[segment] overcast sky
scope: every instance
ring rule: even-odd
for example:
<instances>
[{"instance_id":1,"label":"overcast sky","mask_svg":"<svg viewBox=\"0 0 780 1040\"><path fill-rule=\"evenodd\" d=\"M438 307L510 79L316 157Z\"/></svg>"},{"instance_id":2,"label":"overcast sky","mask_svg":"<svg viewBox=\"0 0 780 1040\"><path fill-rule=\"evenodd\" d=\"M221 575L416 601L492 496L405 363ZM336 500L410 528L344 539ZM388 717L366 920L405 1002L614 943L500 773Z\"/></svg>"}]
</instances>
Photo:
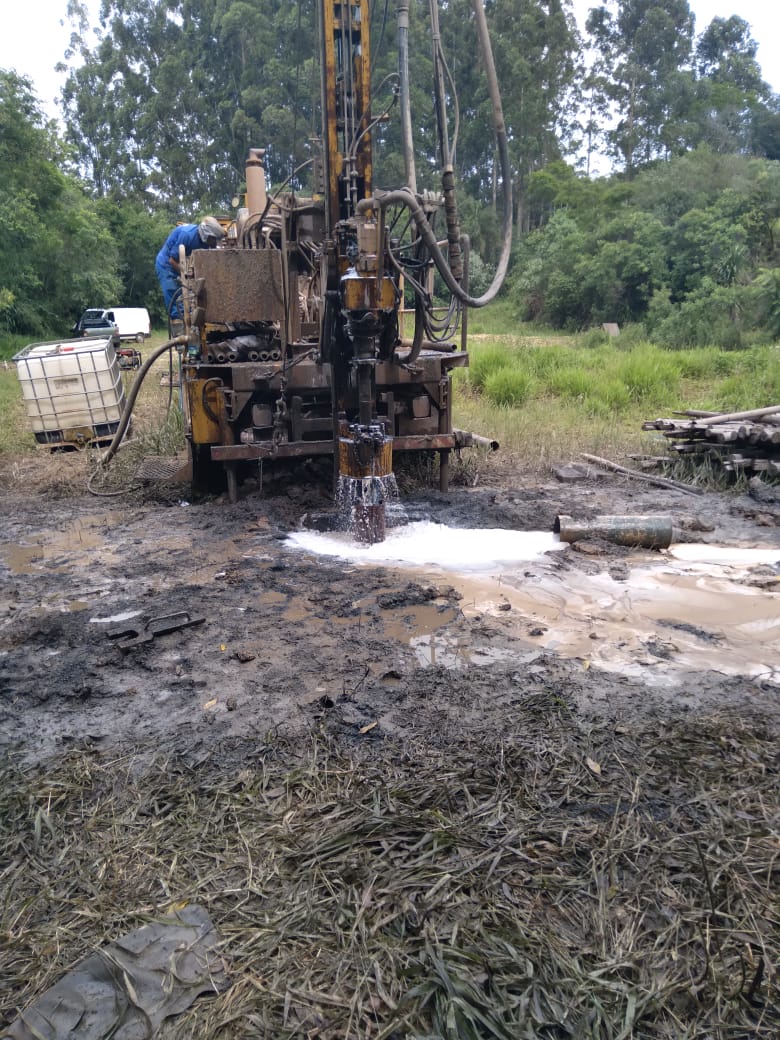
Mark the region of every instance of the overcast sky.
<instances>
[{"instance_id":1,"label":"overcast sky","mask_svg":"<svg viewBox=\"0 0 780 1040\"><path fill-rule=\"evenodd\" d=\"M0 18L0 68L13 68L32 79L43 108L50 116L56 116L57 110L54 102L62 84L62 78L53 69L62 60L71 33L65 17L67 0L3 0ZM753 38L759 43L758 57L765 79L780 93L780 60L777 56L776 42L780 36L780 4L775 0L688 0L696 18L696 31L702 33L713 17L727 17L736 12L751 25ZM579 23L583 25L589 9L597 5L591 0L574 0L574 7ZM99 0L88 0L88 5L95 15L99 8Z\"/></svg>"}]
</instances>

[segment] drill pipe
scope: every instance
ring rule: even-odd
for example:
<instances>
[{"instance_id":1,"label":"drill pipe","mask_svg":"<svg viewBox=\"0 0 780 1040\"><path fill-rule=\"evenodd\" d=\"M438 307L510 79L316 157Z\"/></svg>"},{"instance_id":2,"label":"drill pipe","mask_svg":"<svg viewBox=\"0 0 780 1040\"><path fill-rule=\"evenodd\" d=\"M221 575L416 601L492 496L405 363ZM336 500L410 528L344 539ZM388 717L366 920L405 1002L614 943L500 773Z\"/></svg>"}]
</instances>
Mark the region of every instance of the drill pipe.
<instances>
[{"instance_id":1,"label":"drill pipe","mask_svg":"<svg viewBox=\"0 0 780 1040\"><path fill-rule=\"evenodd\" d=\"M599 538L619 545L648 548L666 548L672 543L673 531L672 517L666 516L636 516L614 515L598 516L589 521L578 521L567 515L557 515L554 522L553 531L560 536L560 540L569 543L591 538Z\"/></svg>"}]
</instances>

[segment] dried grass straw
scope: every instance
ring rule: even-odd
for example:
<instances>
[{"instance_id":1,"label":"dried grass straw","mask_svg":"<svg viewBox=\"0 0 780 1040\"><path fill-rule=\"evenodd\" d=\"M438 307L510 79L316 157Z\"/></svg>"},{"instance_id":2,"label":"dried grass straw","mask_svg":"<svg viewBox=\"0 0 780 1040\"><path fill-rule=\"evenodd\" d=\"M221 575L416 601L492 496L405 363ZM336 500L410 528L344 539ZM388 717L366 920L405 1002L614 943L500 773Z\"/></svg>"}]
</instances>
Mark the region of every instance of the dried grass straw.
<instances>
[{"instance_id":1,"label":"dried grass straw","mask_svg":"<svg viewBox=\"0 0 780 1040\"><path fill-rule=\"evenodd\" d=\"M328 1040L519 1038L775 1038L780 1028L777 969L780 940L777 749L765 722L720 716L686 718L639 726L585 726L571 712L520 720L516 733L460 739L447 748L397 746L374 738L347 749L321 732L301 751L278 737L264 745L223 743L200 755L178 754L152 760L133 751L119 757L82 750L41 768L5 761L2 778L0 1017L8 1020L92 949L172 907L191 901L206 906L222 935L232 984L227 993L201 1001L162 1031L172 1038L306 1037Z\"/></svg>"}]
</instances>

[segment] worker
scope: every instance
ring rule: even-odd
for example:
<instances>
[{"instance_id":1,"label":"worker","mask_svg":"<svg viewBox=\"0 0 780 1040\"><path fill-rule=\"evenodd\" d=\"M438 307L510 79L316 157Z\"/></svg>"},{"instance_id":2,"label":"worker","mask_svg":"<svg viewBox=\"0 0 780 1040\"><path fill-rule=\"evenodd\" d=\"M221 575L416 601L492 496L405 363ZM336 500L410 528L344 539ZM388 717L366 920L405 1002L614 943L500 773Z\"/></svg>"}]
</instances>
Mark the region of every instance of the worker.
<instances>
[{"instance_id":1,"label":"worker","mask_svg":"<svg viewBox=\"0 0 780 1040\"><path fill-rule=\"evenodd\" d=\"M180 246L184 245L185 253L188 257L195 249L215 248L225 235L224 229L215 217L207 216L198 224L180 224L172 230L156 257L156 271L162 290L167 314L172 318L181 318L183 314L180 300L173 301L180 287L179 276L180 272L179 255Z\"/></svg>"}]
</instances>

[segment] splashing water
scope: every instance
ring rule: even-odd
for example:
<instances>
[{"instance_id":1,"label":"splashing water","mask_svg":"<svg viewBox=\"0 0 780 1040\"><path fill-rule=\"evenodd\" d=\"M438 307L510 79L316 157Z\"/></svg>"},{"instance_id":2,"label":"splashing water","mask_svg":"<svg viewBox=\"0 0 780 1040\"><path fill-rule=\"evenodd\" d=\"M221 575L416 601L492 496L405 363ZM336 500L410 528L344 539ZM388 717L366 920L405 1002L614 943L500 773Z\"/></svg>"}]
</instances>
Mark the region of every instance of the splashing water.
<instances>
[{"instance_id":1,"label":"splashing water","mask_svg":"<svg viewBox=\"0 0 780 1040\"><path fill-rule=\"evenodd\" d=\"M340 474L336 496L338 518L336 529L347 532L360 543L371 545L384 540L386 528L396 527L406 522L406 512L400 501L399 491L394 473L381 476L353 477Z\"/></svg>"},{"instance_id":2,"label":"splashing water","mask_svg":"<svg viewBox=\"0 0 780 1040\"><path fill-rule=\"evenodd\" d=\"M386 534L387 503L398 500L398 489L392 469L392 437L387 434L384 424L378 420L367 424L348 424L346 420L341 420L340 427L338 467L339 479L336 498L341 526L350 532L358 542L370 545L384 541Z\"/></svg>"}]
</instances>

